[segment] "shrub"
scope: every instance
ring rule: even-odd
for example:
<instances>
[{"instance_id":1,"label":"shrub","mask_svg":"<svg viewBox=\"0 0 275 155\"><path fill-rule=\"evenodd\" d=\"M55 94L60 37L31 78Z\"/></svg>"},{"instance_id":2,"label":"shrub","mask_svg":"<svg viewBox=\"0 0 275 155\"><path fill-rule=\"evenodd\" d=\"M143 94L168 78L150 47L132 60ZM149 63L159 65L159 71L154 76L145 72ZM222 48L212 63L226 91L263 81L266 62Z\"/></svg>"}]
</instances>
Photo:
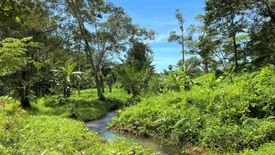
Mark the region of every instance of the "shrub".
<instances>
[{"instance_id":1,"label":"shrub","mask_svg":"<svg viewBox=\"0 0 275 155\"><path fill-rule=\"evenodd\" d=\"M181 112L181 117L172 128L172 130L170 140L171 141L176 144L183 145L189 144L193 145L197 145L199 140L200 132L201 127L202 129L202 125L203 121L201 117L197 117L200 115L198 108L192 108L194 107L187 109L182 114Z\"/></svg>"},{"instance_id":2,"label":"shrub","mask_svg":"<svg viewBox=\"0 0 275 155\"><path fill-rule=\"evenodd\" d=\"M150 79L148 83L148 87L145 93L148 94L148 93L153 94L157 94L161 93L162 88L163 90L163 85L162 87L161 83L163 79L161 78L163 77L157 74L155 75L153 75Z\"/></svg>"},{"instance_id":3,"label":"shrub","mask_svg":"<svg viewBox=\"0 0 275 155\"><path fill-rule=\"evenodd\" d=\"M240 128L238 125L228 125L216 124L218 125L213 125L208 127L203 131L202 132L202 139L201 143L208 148L212 149L225 150L230 151L234 150L238 150L240 146L241 129Z\"/></svg>"},{"instance_id":4,"label":"shrub","mask_svg":"<svg viewBox=\"0 0 275 155\"><path fill-rule=\"evenodd\" d=\"M54 95L56 96L45 97L43 102L46 104L43 104L47 107L55 107L65 105L66 101L65 100L62 96Z\"/></svg>"},{"instance_id":5,"label":"shrub","mask_svg":"<svg viewBox=\"0 0 275 155\"><path fill-rule=\"evenodd\" d=\"M152 136L164 142L183 146L188 145L202 146L216 150L234 152L249 148L257 148L266 143L274 142L274 133L275 123L272 119L274 116L275 73L274 66L268 66L263 68L259 71L254 73L240 73L229 77L225 75L221 78L216 79L213 74L208 74L193 80L195 84L190 91L170 92L156 96L153 96L141 99L141 102L120 112L110 123L110 127L117 130L133 133Z\"/></svg>"}]
</instances>

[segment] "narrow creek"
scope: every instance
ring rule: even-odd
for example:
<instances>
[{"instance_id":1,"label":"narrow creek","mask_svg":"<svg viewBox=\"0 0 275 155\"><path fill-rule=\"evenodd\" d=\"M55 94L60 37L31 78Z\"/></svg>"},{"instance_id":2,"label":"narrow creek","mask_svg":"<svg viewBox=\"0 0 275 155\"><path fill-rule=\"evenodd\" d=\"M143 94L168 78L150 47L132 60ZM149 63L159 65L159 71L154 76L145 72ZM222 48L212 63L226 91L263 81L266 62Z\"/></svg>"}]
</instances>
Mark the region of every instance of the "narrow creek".
<instances>
[{"instance_id":1,"label":"narrow creek","mask_svg":"<svg viewBox=\"0 0 275 155\"><path fill-rule=\"evenodd\" d=\"M179 149L175 147L163 145L159 143L155 140L141 136L136 136L130 135L126 133L124 134L113 131L107 129L107 126L108 122L117 114L114 112L112 112L108 114L100 119L96 120L86 123L86 127L90 130L91 130L105 139L109 141L111 141L118 138L124 138L132 140L144 146L152 149L153 151L158 152L162 155L180 155L180 149Z\"/></svg>"}]
</instances>

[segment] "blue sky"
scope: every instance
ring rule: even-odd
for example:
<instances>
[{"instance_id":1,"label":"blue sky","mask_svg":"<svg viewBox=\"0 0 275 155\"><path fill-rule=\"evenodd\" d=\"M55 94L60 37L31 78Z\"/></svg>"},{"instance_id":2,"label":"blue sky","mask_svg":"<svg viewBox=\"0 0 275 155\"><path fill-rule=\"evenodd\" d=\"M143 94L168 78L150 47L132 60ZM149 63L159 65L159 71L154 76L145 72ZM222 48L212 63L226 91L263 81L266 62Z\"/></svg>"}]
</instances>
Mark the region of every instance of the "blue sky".
<instances>
[{"instance_id":1,"label":"blue sky","mask_svg":"<svg viewBox=\"0 0 275 155\"><path fill-rule=\"evenodd\" d=\"M154 59L153 63L158 71L162 71L163 69L167 69L169 64L175 65L182 56L180 52L181 48L178 44L174 43L168 43L167 40L170 31L178 29L178 24L174 14L176 9L182 9L185 19L185 28L191 24L197 24L194 20L195 16L204 12L205 0L108 0L112 2L117 6L122 6L133 19L133 23L145 28L154 30L157 33L155 41L150 42L154 55Z\"/></svg>"}]
</instances>

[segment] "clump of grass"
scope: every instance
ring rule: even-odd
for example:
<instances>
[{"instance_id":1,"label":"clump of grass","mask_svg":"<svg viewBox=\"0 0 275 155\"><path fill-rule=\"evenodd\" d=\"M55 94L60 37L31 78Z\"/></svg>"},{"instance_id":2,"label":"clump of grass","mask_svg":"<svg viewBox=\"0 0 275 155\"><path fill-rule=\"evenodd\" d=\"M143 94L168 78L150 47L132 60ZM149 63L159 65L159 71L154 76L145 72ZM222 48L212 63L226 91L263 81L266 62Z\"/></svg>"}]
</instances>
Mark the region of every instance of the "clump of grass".
<instances>
[{"instance_id":1,"label":"clump of grass","mask_svg":"<svg viewBox=\"0 0 275 155\"><path fill-rule=\"evenodd\" d=\"M251 149L247 149L242 152L241 155L271 155L275 153L275 144L274 142L272 143L267 143L263 145L256 150Z\"/></svg>"}]
</instances>

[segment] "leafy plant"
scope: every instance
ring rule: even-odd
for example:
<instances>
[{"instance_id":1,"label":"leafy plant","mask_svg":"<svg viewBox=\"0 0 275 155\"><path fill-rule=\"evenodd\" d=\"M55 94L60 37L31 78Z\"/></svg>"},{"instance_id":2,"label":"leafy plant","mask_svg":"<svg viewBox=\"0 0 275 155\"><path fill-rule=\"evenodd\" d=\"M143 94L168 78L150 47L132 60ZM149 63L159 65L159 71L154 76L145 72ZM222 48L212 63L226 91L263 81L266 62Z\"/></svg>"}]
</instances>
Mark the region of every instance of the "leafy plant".
<instances>
[{"instance_id":1,"label":"leafy plant","mask_svg":"<svg viewBox=\"0 0 275 155\"><path fill-rule=\"evenodd\" d=\"M116 130L137 134L148 135L156 138L164 143L168 143L184 147L193 146L199 146L206 148L224 152L236 152L251 148L255 149L266 143L272 143L274 139L275 124L273 119L274 87L274 80L275 76L273 66L268 66L263 68L259 71L254 73L246 73L232 74L231 77L225 76L222 80L217 80L212 73L193 79L194 83L201 83L192 86L191 91L169 91L165 94L144 98L142 98L141 102L124 110L119 112L117 116L112 121L110 127ZM185 77L185 73L170 72L171 79L178 82L179 84L184 83L185 78L176 78L181 76ZM235 81L232 84L231 78Z\"/></svg>"},{"instance_id":2,"label":"leafy plant","mask_svg":"<svg viewBox=\"0 0 275 155\"><path fill-rule=\"evenodd\" d=\"M73 62L69 60L69 61L66 62L64 67L59 68L61 69L56 70L52 70L55 74L55 78L57 79L58 83L57 85L61 85L63 89L63 94L64 98L66 98L70 96L72 84L73 84L73 80L79 81L81 80L81 76L82 72L76 71L74 71L76 66Z\"/></svg>"}]
</instances>

